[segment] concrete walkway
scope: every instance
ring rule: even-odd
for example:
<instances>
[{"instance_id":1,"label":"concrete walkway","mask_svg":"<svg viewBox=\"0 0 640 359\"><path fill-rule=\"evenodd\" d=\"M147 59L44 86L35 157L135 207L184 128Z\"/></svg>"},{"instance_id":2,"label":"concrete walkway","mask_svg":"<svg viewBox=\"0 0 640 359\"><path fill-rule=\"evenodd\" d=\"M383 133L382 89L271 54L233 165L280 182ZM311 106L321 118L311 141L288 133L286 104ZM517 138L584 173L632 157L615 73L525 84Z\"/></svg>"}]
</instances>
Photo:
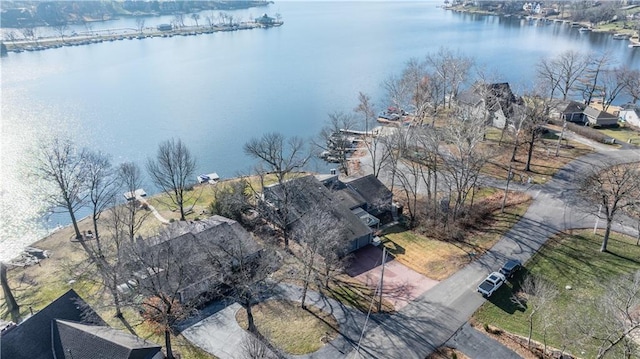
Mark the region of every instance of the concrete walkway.
<instances>
[{"instance_id":1,"label":"concrete walkway","mask_svg":"<svg viewBox=\"0 0 640 359\"><path fill-rule=\"evenodd\" d=\"M152 213L161 223L165 224L169 224L171 222L165 218L151 205L148 202L145 198L140 196L136 196L136 200L137 200L142 204L147 206Z\"/></svg>"}]
</instances>

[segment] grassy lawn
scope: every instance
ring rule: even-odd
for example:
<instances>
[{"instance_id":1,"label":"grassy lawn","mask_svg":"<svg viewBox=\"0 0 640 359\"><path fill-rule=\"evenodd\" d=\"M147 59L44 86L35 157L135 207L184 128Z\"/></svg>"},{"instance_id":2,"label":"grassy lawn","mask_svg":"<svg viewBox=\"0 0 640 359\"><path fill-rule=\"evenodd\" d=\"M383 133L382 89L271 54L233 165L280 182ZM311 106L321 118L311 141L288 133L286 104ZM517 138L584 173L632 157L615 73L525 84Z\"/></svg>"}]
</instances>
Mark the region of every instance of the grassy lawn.
<instances>
[{"instance_id":1,"label":"grassy lawn","mask_svg":"<svg viewBox=\"0 0 640 359\"><path fill-rule=\"evenodd\" d=\"M613 138L622 143L640 144L640 133L627 127L621 126L616 128L612 128L596 129L605 135Z\"/></svg>"},{"instance_id":2,"label":"grassy lawn","mask_svg":"<svg viewBox=\"0 0 640 359\"><path fill-rule=\"evenodd\" d=\"M515 193L510 194L504 214L498 210L493 213L489 219L478 228L466 230L464 241L446 241L428 237L415 231L408 231L400 226L391 227L381 236L383 244L396 260L417 272L436 280L444 280L490 248L515 224L528 208L530 201L528 197ZM480 197L477 201L496 201L501 202L502 192L485 190L485 198Z\"/></svg>"},{"instance_id":3,"label":"grassy lawn","mask_svg":"<svg viewBox=\"0 0 640 359\"><path fill-rule=\"evenodd\" d=\"M608 245L609 253L599 253L603 233L594 234L587 229L571 235L567 234L559 235L551 239L514 279L511 283L518 283L527 272L547 280L555 286L559 294L547 309L551 313L565 313L568 304L580 298L596 298L603 291L598 284L619 276L640 270L640 246L635 246L635 239L616 234L612 235ZM473 316L476 321L498 327L509 332L527 336L529 311L517 307L509 300L514 286L510 284L498 290ZM562 342L561 335L552 330L547 333L547 341L551 346L560 347ZM534 339L542 342L542 334L534 324ZM575 353L580 353L581 348L569 347ZM585 357L594 357L593 353L587 353ZM572 286L571 290L564 289L567 285Z\"/></svg>"},{"instance_id":4,"label":"grassy lawn","mask_svg":"<svg viewBox=\"0 0 640 359\"><path fill-rule=\"evenodd\" d=\"M335 318L331 315L311 306L306 310L301 308L299 303L281 300L272 300L257 304L252 309L256 325L260 333L267 337L272 344L290 354L298 355L312 353L321 348L326 342L330 341L336 337L339 329ZM236 315L236 319L241 327L246 328L247 324L246 311L241 308Z\"/></svg>"}]
</instances>

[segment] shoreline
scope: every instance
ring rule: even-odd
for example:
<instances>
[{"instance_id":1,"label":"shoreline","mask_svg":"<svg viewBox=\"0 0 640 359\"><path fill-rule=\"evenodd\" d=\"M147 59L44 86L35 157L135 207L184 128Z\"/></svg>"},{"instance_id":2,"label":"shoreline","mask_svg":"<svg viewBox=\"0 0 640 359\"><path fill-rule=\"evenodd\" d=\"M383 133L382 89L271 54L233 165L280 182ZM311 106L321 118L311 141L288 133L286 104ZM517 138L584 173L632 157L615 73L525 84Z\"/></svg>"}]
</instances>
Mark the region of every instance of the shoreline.
<instances>
[{"instance_id":1,"label":"shoreline","mask_svg":"<svg viewBox=\"0 0 640 359\"><path fill-rule=\"evenodd\" d=\"M237 24L218 24L211 26L188 26L166 30L159 30L158 28L148 27L141 30L130 28L103 30L61 37L57 36L33 39L23 39L19 41L2 42L6 47L8 52L19 53L25 51L39 51L67 46L76 46L87 45L105 42L109 42L134 39L141 40L151 38L166 38L176 36L192 36L222 32L257 29L265 29L282 26L284 22L280 21L274 21L270 23L244 22Z\"/></svg>"},{"instance_id":2,"label":"shoreline","mask_svg":"<svg viewBox=\"0 0 640 359\"><path fill-rule=\"evenodd\" d=\"M558 22L564 24L579 24L579 28L586 28L595 33L598 33L614 35L619 34L628 35L629 37L628 41L632 44L640 44L640 39L637 33L634 29L611 29L603 28L599 25L593 26L588 22L582 21L583 22L574 21L566 17L561 18L560 15L552 15L548 16L540 15L512 14L499 13L493 11L481 10L473 8L467 8L463 6L442 6L443 9L459 13L493 16L508 18L512 17L532 21L551 22L549 23Z\"/></svg>"}]
</instances>

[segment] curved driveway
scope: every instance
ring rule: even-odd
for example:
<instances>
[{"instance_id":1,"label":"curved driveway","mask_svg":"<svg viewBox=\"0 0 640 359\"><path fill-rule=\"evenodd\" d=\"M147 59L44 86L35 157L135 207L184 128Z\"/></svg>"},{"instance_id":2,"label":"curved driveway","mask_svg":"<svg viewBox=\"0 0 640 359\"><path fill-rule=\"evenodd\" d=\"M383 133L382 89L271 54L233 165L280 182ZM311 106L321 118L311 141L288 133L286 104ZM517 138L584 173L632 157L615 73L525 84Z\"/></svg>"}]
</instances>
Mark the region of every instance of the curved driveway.
<instances>
[{"instance_id":1,"label":"curved driveway","mask_svg":"<svg viewBox=\"0 0 640 359\"><path fill-rule=\"evenodd\" d=\"M497 268L508 258L515 258L527 262L546 240L557 232L570 228L591 228L595 222L595 216L591 214L592 208L577 196L577 182L587 170L601 163L609 164L640 161L640 152L636 150L619 150L598 152L581 157L564 166L549 182L541 186L532 186L526 189L534 199L525 215L503 237L491 250L477 260L443 281L392 316L379 320L374 328L366 332L357 350L352 351L346 358L413 358L422 359L447 342L467 321L476 310L483 304L484 299L475 292L475 287L488 273ZM632 234L637 233L632 227L614 223L614 230ZM498 187L503 187L498 183L492 183Z\"/></svg>"}]
</instances>

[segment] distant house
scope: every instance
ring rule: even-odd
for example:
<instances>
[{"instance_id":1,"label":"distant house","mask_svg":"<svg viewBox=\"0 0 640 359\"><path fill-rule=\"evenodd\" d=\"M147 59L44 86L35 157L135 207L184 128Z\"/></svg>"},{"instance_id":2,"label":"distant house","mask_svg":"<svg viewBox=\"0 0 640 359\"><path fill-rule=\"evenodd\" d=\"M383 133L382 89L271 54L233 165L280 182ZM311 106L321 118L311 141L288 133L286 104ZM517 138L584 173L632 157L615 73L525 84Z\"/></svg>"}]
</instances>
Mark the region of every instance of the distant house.
<instances>
[{"instance_id":1,"label":"distant house","mask_svg":"<svg viewBox=\"0 0 640 359\"><path fill-rule=\"evenodd\" d=\"M169 224L165 235L138 240L147 241L151 244L151 248L156 258L164 258L170 255L176 258L189 258L190 267L197 269L188 274L184 284L178 290L178 297L181 303L199 304L199 301L207 301L210 297L211 292L219 286L222 279L221 274L217 272L208 264L211 260L210 253L220 247L224 248L234 244L241 244L248 260L260 255L262 248L255 240L252 234L245 230L238 222L222 216L216 215L200 221L176 222ZM151 280L143 270L134 280L140 281Z\"/></svg>"},{"instance_id":2,"label":"distant house","mask_svg":"<svg viewBox=\"0 0 640 359\"><path fill-rule=\"evenodd\" d=\"M550 108L550 116L555 119L561 121L565 121L584 124L588 121L585 116L584 111L587 106L584 104L576 101L568 100L552 100Z\"/></svg>"},{"instance_id":3,"label":"distant house","mask_svg":"<svg viewBox=\"0 0 640 359\"><path fill-rule=\"evenodd\" d=\"M619 119L633 126L640 127L640 106L633 104L627 104L622 107L618 115Z\"/></svg>"},{"instance_id":4,"label":"distant house","mask_svg":"<svg viewBox=\"0 0 640 359\"><path fill-rule=\"evenodd\" d=\"M600 127L615 126L618 122L618 117L614 115L604 111L599 110L590 106L587 106L584 111L584 114L586 118L586 122L591 126Z\"/></svg>"},{"instance_id":5,"label":"distant house","mask_svg":"<svg viewBox=\"0 0 640 359\"><path fill-rule=\"evenodd\" d=\"M46 307L28 318L16 326L2 332L0 350L0 357L15 359L81 359L88 358L135 359L157 359L164 358L159 345L130 334L109 327L95 312L75 291L71 289Z\"/></svg>"},{"instance_id":6,"label":"distant house","mask_svg":"<svg viewBox=\"0 0 640 359\"><path fill-rule=\"evenodd\" d=\"M255 22L262 25L269 26L267 25L272 25L276 23L276 19L271 17L267 16L267 14L263 14L263 15L255 19Z\"/></svg>"},{"instance_id":7,"label":"distant house","mask_svg":"<svg viewBox=\"0 0 640 359\"><path fill-rule=\"evenodd\" d=\"M376 177L372 175L359 178L346 182L339 181L337 175L327 175L313 176L310 175L290 180L287 185L292 187L293 196L290 200L291 204L288 214L288 222L292 229L299 223L307 219L314 204L320 204L319 208L326 210L335 220L336 225L340 225L343 233L347 252L351 252L363 247L372 242L374 232L382 222L377 216L391 211L392 194ZM264 200L276 207L283 201L283 189L277 184L264 188Z\"/></svg>"},{"instance_id":8,"label":"distant house","mask_svg":"<svg viewBox=\"0 0 640 359\"><path fill-rule=\"evenodd\" d=\"M475 114L479 116L487 116L487 123L498 128L504 128L507 123L507 119L512 116L515 110L515 105L521 103L513 93L508 83L494 83L490 84L476 83L469 88L459 93L456 98L458 104L469 109Z\"/></svg>"},{"instance_id":9,"label":"distant house","mask_svg":"<svg viewBox=\"0 0 640 359\"><path fill-rule=\"evenodd\" d=\"M173 26L170 24L159 24L161 25L157 25L157 30L160 31L169 31L173 30Z\"/></svg>"}]
</instances>

